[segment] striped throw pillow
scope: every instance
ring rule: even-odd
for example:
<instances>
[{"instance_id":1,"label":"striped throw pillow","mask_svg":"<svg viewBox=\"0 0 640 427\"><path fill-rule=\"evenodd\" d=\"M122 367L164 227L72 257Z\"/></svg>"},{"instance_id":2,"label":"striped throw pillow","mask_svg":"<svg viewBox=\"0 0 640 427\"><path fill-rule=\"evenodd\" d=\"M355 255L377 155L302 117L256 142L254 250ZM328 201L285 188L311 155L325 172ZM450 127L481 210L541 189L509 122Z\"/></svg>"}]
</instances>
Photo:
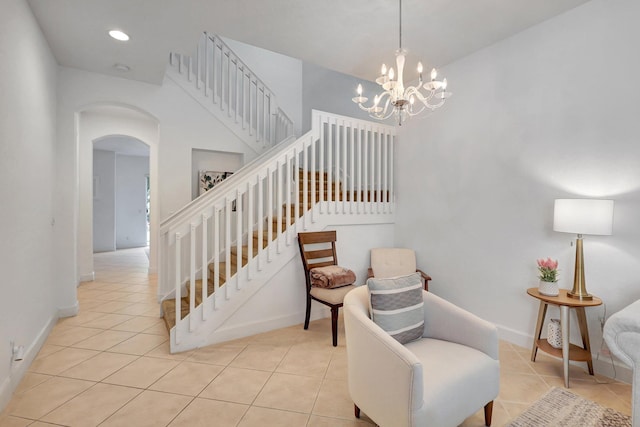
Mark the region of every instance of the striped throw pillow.
<instances>
[{"instance_id":1,"label":"striped throw pillow","mask_svg":"<svg viewBox=\"0 0 640 427\"><path fill-rule=\"evenodd\" d=\"M423 286L419 273L415 273L410 275L387 279L381 279L371 278L366 281L370 294L370 309L372 320L399 342L404 344L422 337L424 329L424 321Z\"/></svg>"}]
</instances>

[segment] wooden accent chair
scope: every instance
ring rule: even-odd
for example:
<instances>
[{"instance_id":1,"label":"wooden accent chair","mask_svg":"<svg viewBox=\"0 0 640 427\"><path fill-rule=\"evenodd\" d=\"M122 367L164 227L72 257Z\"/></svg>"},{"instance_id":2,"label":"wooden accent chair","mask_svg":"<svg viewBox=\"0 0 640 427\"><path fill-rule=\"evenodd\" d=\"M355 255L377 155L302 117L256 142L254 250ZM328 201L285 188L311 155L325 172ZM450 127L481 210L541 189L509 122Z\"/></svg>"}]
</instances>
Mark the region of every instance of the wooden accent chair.
<instances>
[{"instance_id":1,"label":"wooden accent chair","mask_svg":"<svg viewBox=\"0 0 640 427\"><path fill-rule=\"evenodd\" d=\"M321 267L333 265L338 265L335 243L337 239L335 231L310 232L304 232L298 233L298 240L306 281L306 314L305 318L304 329L308 329L310 317L311 301L315 300L331 308L332 330L333 347L337 346L338 309L343 306L344 296L356 286L352 285L344 286L330 289L311 286L311 280L310 269L317 267Z\"/></svg>"},{"instance_id":2,"label":"wooden accent chair","mask_svg":"<svg viewBox=\"0 0 640 427\"><path fill-rule=\"evenodd\" d=\"M415 253L412 249L400 248L373 248L370 253L371 259L367 279L372 277L384 279L407 275L417 272L421 275L425 290L428 291L428 283L431 279L431 277L416 267L416 257Z\"/></svg>"}]
</instances>

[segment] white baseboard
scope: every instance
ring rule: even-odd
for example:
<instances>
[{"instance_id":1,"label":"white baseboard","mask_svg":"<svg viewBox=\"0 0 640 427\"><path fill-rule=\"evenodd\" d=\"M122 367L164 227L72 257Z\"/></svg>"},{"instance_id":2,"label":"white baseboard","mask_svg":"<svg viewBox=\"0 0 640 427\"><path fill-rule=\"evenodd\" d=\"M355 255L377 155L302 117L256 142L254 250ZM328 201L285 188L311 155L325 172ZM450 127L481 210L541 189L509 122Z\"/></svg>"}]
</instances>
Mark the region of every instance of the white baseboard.
<instances>
[{"instance_id":1,"label":"white baseboard","mask_svg":"<svg viewBox=\"0 0 640 427\"><path fill-rule=\"evenodd\" d=\"M533 337L532 335L528 335L510 328L500 325L495 325L498 329L498 333L499 339L506 341L524 348L531 348Z\"/></svg>"},{"instance_id":2,"label":"white baseboard","mask_svg":"<svg viewBox=\"0 0 640 427\"><path fill-rule=\"evenodd\" d=\"M37 354L49 335L53 327L57 321L57 317L51 317L45 325L40 331L33 342L27 347L22 361L10 361L11 365L9 377L4 380L0 386L0 412L4 409L10 400L14 391L22 379L27 370L31 365Z\"/></svg>"},{"instance_id":3,"label":"white baseboard","mask_svg":"<svg viewBox=\"0 0 640 427\"><path fill-rule=\"evenodd\" d=\"M239 325L235 325L228 328L223 327L215 331L214 336L214 340L211 344L223 342L241 338L273 330L301 324L304 320L304 312L297 312L299 313L290 314L257 321L247 322ZM312 307L310 319L315 320L327 317L331 314L328 308L322 307Z\"/></svg>"},{"instance_id":4,"label":"white baseboard","mask_svg":"<svg viewBox=\"0 0 640 427\"><path fill-rule=\"evenodd\" d=\"M80 275L80 282L87 282L94 281L95 279L95 272L93 272L89 273Z\"/></svg>"},{"instance_id":5,"label":"white baseboard","mask_svg":"<svg viewBox=\"0 0 640 427\"><path fill-rule=\"evenodd\" d=\"M58 313L57 311L58 318L71 317L75 316L78 314L79 310L79 304L77 300L73 306L68 307L64 307L58 308Z\"/></svg>"},{"instance_id":6,"label":"white baseboard","mask_svg":"<svg viewBox=\"0 0 640 427\"><path fill-rule=\"evenodd\" d=\"M595 373L627 383L631 383L633 375L632 369L621 363L615 359L612 361L610 357L601 355L597 358L598 354L593 354L593 364ZM526 334L501 325L497 325L499 338L500 339L528 349L532 348L533 339L533 335ZM583 362L570 362L576 366L587 367Z\"/></svg>"}]
</instances>

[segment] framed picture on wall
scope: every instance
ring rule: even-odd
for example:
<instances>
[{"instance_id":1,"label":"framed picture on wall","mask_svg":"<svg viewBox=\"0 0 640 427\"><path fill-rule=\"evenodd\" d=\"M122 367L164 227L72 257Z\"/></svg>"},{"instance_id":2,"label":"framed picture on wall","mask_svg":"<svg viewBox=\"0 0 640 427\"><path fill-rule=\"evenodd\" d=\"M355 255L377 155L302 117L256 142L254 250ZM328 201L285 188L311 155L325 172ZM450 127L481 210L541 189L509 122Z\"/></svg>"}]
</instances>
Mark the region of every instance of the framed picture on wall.
<instances>
[{"instance_id":1,"label":"framed picture on wall","mask_svg":"<svg viewBox=\"0 0 640 427\"><path fill-rule=\"evenodd\" d=\"M199 196L210 190L220 183L233 174L233 172L205 171L199 171ZM236 211L236 204L235 199L232 204L232 211Z\"/></svg>"}]
</instances>

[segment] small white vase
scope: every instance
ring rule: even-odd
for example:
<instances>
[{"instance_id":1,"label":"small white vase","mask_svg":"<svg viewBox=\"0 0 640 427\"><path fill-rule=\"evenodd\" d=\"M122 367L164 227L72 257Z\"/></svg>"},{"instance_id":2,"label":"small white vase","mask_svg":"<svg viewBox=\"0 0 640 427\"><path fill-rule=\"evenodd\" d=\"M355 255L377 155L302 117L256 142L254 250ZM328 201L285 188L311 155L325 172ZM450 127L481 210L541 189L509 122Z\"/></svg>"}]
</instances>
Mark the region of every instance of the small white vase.
<instances>
[{"instance_id":1,"label":"small white vase","mask_svg":"<svg viewBox=\"0 0 640 427\"><path fill-rule=\"evenodd\" d=\"M559 294L559 287L557 282L549 282L540 280L539 285L539 293L546 296L558 296Z\"/></svg>"}]
</instances>

